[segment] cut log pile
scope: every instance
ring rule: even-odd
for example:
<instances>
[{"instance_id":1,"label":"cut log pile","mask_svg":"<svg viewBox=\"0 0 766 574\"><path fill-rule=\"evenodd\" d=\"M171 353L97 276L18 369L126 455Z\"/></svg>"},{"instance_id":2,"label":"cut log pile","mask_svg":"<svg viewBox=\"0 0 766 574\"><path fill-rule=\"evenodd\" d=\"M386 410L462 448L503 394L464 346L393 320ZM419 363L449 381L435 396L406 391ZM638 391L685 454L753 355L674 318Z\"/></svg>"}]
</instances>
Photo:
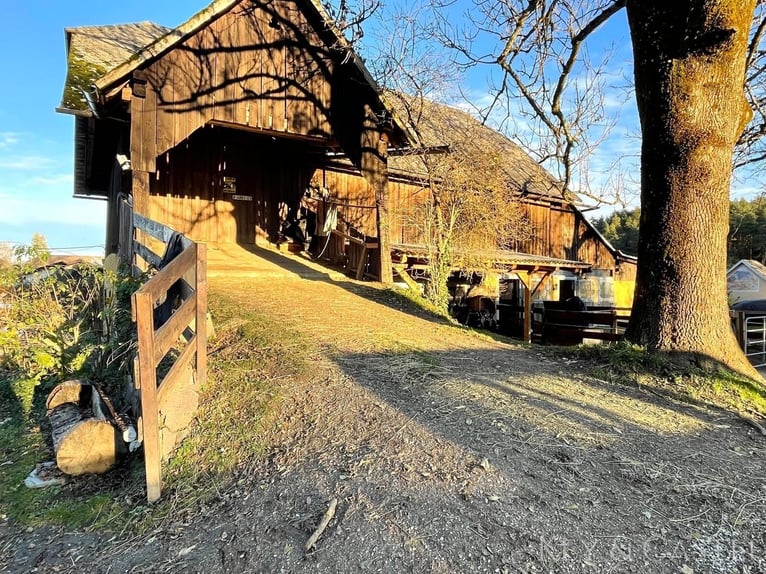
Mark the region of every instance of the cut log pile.
<instances>
[{"instance_id":1,"label":"cut log pile","mask_svg":"<svg viewBox=\"0 0 766 574\"><path fill-rule=\"evenodd\" d=\"M120 455L127 451L126 442L136 441L136 430L126 423L123 418L115 413L109 400L96 385L84 380L70 380L56 386L49 395L46 404L47 412L52 428L52 436L57 465L62 472L71 475L105 472L114 466Z\"/></svg>"}]
</instances>

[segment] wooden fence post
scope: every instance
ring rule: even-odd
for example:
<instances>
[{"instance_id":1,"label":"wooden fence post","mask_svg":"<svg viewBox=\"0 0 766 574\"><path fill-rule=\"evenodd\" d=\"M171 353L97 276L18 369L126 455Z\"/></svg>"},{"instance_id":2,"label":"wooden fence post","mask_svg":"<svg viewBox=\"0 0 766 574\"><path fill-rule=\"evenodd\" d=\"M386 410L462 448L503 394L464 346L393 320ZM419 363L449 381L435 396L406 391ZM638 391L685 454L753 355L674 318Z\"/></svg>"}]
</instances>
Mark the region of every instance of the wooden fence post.
<instances>
[{"instance_id":1,"label":"wooden fence post","mask_svg":"<svg viewBox=\"0 0 766 574\"><path fill-rule=\"evenodd\" d=\"M195 338L196 346L196 383L198 387L204 385L206 381L207 363L206 340L207 342L207 285L206 281L207 271L207 257L205 244L197 243L195 285L196 309L196 334Z\"/></svg>"},{"instance_id":2,"label":"wooden fence post","mask_svg":"<svg viewBox=\"0 0 766 574\"><path fill-rule=\"evenodd\" d=\"M140 349L138 358L140 371L141 397L141 410L148 502L154 502L160 498L162 482L160 465L161 461L159 430L159 412L157 398L156 366L154 354L154 326L153 322L154 310L153 298L151 294L136 292L133 296L133 305L136 312L138 344Z\"/></svg>"}]
</instances>

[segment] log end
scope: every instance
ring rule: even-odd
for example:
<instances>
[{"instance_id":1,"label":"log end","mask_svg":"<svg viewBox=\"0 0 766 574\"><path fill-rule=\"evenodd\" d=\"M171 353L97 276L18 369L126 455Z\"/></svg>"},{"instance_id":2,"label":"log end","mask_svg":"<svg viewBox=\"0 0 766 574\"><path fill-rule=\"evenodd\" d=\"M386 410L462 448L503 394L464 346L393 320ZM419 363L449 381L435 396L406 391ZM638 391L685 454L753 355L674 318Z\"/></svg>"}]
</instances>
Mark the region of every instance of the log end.
<instances>
[{"instance_id":1,"label":"log end","mask_svg":"<svg viewBox=\"0 0 766 574\"><path fill-rule=\"evenodd\" d=\"M61 439L56 452L56 462L61 471L69 475L77 475L106 472L114 466L118 457L118 446L120 439L117 431L109 422L96 419L87 419L78 423Z\"/></svg>"}]
</instances>

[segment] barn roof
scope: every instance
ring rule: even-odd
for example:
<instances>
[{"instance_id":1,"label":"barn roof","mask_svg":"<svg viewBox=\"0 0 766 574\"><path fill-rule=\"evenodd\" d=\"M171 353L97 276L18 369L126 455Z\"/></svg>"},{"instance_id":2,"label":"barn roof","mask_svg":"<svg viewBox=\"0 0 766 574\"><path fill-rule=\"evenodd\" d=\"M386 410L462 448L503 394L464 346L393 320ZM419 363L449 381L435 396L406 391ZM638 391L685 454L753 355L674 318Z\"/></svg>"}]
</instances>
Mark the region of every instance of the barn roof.
<instances>
[{"instance_id":1,"label":"barn roof","mask_svg":"<svg viewBox=\"0 0 766 574\"><path fill-rule=\"evenodd\" d=\"M93 83L99 78L113 70L123 63L144 47L170 32L169 28L148 21L139 23L99 26L92 26L69 28L65 30L66 37L68 70L61 108L74 111L88 111L88 105L83 93L91 91Z\"/></svg>"},{"instance_id":2,"label":"barn roof","mask_svg":"<svg viewBox=\"0 0 766 574\"><path fill-rule=\"evenodd\" d=\"M95 91L106 92L121 85L131 73L145 64L157 59L242 2L244 0L214 0L211 4L174 29L147 22L136 24L67 29L68 71L65 93L59 111L88 112L88 105L83 93ZM324 25L322 32L329 35L333 43L345 51L344 61L354 65L367 83L378 93L377 85L361 59L336 25L319 0L296 0L306 8L314 11ZM72 49L72 37L76 38L76 47ZM117 37L109 41L110 34Z\"/></svg>"},{"instance_id":3,"label":"barn roof","mask_svg":"<svg viewBox=\"0 0 766 574\"><path fill-rule=\"evenodd\" d=\"M519 146L501 133L483 124L471 114L463 110L417 97L410 96L397 92L385 91L383 98L387 106L402 124L408 126L411 139L417 143L417 148L436 153L447 150L451 153L464 156L467 165L488 165L482 158L490 154L499 159L492 163L504 171L502 176L510 189L514 189L521 197L572 200L564 197L561 184ZM389 160L390 170L416 177L424 174L422 155L415 149L411 155L392 155Z\"/></svg>"},{"instance_id":4,"label":"barn roof","mask_svg":"<svg viewBox=\"0 0 766 574\"><path fill-rule=\"evenodd\" d=\"M742 259L737 262L727 271L727 275L731 274L732 272L741 267L745 267L749 269L761 278L761 279L766 280L766 267L757 260L749 259Z\"/></svg>"}]
</instances>

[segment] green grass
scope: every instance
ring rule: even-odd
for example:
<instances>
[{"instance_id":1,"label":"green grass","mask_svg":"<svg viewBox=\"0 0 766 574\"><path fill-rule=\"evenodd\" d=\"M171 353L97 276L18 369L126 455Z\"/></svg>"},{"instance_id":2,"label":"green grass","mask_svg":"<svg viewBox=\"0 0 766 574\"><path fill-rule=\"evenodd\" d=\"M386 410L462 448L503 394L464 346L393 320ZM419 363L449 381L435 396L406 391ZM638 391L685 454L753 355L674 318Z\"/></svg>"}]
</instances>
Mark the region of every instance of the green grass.
<instances>
[{"instance_id":1,"label":"green grass","mask_svg":"<svg viewBox=\"0 0 766 574\"><path fill-rule=\"evenodd\" d=\"M270 415L280 399L281 386L289 380L308 376L309 370L308 358L314 350L302 336L263 316L244 308L235 299L215 294L210 301L210 308L215 324L216 338L209 343L208 383L202 391L197 419L192 431L166 468L167 488L183 499L186 504L212 496L218 486L234 480L240 473L261 461L267 445L261 440L271 423Z\"/></svg>"},{"instance_id":2,"label":"green grass","mask_svg":"<svg viewBox=\"0 0 766 574\"><path fill-rule=\"evenodd\" d=\"M612 345L588 345L571 348L558 348L549 352L576 358L585 370L594 376L613 383L642 387L677 400L720 408L739 413L759 413L766 416L766 382L754 380L722 368L714 370L697 365L686 357L682 360L671 354L649 351L642 347L625 342Z\"/></svg>"},{"instance_id":3,"label":"green grass","mask_svg":"<svg viewBox=\"0 0 766 574\"><path fill-rule=\"evenodd\" d=\"M413 289L394 287L388 290L393 297L420 310L439 318L455 323L455 321L446 310L439 307L427 299L421 294Z\"/></svg>"},{"instance_id":4,"label":"green grass","mask_svg":"<svg viewBox=\"0 0 766 574\"><path fill-rule=\"evenodd\" d=\"M42 489L28 489L22 482L38 463L54 459L53 455L46 443L39 425L41 414L37 398L33 401L32 392L37 386L33 381L17 379L6 373L0 376L0 448L0 463L2 467L0 474L0 513L17 523L27 526L47 524L58 524L70 528L75 528L90 525L99 517L107 520L118 508L112 506L111 496L103 493L95 495L65 486Z\"/></svg>"},{"instance_id":5,"label":"green grass","mask_svg":"<svg viewBox=\"0 0 766 574\"><path fill-rule=\"evenodd\" d=\"M491 340L510 341L509 337L495 332L479 328L475 328L464 325L458 322L448 311L437 306L420 294L412 289L408 289L397 287L393 287L387 291L400 306L411 309L412 311L424 313L453 326L454 327L471 333L472 335L481 339ZM528 346L528 344L514 339L512 343L522 346Z\"/></svg>"}]
</instances>

